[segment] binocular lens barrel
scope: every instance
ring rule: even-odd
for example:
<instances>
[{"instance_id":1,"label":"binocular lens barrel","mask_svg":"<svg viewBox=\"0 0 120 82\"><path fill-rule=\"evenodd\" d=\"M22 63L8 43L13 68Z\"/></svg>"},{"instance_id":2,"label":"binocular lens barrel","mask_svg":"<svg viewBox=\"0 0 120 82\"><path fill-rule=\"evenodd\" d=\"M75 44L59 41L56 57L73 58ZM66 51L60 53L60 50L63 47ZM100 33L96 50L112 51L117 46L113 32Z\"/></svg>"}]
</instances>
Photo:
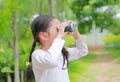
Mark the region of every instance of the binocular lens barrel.
<instances>
[{"instance_id":1,"label":"binocular lens barrel","mask_svg":"<svg viewBox=\"0 0 120 82\"><path fill-rule=\"evenodd\" d=\"M75 22L71 22L70 25L66 26L65 28L65 32L73 32L77 27L77 26Z\"/></svg>"}]
</instances>

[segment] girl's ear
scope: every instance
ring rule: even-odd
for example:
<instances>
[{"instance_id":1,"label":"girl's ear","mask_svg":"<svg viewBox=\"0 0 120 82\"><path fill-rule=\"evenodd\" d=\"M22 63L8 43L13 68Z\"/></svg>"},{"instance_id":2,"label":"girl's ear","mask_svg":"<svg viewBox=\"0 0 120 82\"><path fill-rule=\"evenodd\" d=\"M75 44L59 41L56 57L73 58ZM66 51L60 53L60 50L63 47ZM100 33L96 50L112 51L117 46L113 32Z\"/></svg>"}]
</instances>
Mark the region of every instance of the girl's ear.
<instances>
[{"instance_id":1,"label":"girl's ear","mask_svg":"<svg viewBox=\"0 0 120 82\"><path fill-rule=\"evenodd\" d=\"M39 35L40 40L47 40L48 33L46 32L40 32Z\"/></svg>"}]
</instances>

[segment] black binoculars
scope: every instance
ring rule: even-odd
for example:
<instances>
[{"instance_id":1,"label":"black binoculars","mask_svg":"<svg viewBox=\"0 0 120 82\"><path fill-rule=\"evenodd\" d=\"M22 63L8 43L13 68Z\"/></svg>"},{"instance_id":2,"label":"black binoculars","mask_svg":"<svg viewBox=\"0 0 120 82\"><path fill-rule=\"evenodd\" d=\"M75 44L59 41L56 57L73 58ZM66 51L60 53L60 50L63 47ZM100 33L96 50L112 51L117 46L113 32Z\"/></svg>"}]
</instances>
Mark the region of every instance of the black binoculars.
<instances>
[{"instance_id":1,"label":"black binoculars","mask_svg":"<svg viewBox=\"0 0 120 82\"><path fill-rule=\"evenodd\" d=\"M74 22L70 22L70 25L66 26L65 28L65 32L73 32L77 27L76 23Z\"/></svg>"}]
</instances>

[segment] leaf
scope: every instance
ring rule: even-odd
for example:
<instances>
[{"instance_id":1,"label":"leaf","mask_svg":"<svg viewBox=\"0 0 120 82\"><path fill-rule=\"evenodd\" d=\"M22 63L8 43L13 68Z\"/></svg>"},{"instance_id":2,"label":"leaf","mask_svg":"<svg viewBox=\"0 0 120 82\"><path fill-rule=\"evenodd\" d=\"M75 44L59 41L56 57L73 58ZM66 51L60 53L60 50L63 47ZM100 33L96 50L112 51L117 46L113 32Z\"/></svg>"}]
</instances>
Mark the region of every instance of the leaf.
<instances>
[{"instance_id":1,"label":"leaf","mask_svg":"<svg viewBox=\"0 0 120 82\"><path fill-rule=\"evenodd\" d=\"M89 3L89 4L93 4L97 2L97 0L90 0Z\"/></svg>"},{"instance_id":2,"label":"leaf","mask_svg":"<svg viewBox=\"0 0 120 82\"><path fill-rule=\"evenodd\" d=\"M107 1L103 0L74 0L74 1L71 8L72 8L73 11L76 16L76 17L79 22L78 28L79 26L80 30L81 33L81 31L85 33L91 32L90 31L94 23L96 27L102 29L100 30L107 29L107 30L112 32L118 34L119 32L118 30L120 29L119 26L120 28L119 22L117 22L115 21L119 19L114 19L113 16L116 16L117 12L118 13L120 1L119 0L113 1L115 0L105 0ZM89 27L90 29L87 28ZM87 17L87 21L86 19Z\"/></svg>"},{"instance_id":3,"label":"leaf","mask_svg":"<svg viewBox=\"0 0 120 82\"><path fill-rule=\"evenodd\" d=\"M13 73L13 69L12 71L10 67L3 67L1 70L2 73Z\"/></svg>"}]
</instances>

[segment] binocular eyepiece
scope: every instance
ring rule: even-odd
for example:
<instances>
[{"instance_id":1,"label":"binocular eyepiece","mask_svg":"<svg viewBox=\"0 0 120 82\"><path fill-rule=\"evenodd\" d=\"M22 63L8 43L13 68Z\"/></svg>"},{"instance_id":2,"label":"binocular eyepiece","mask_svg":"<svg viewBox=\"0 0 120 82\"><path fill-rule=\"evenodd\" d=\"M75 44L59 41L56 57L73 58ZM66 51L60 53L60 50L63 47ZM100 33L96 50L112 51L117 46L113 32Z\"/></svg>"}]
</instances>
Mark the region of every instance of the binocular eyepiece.
<instances>
[{"instance_id":1,"label":"binocular eyepiece","mask_svg":"<svg viewBox=\"0 0 120 82\"><path fill-rule=\"evenodd\" d=\"M70 22L70 24L69 25L65 27L65 32L73 32L77 27L76 23L74 22Z\"/></svg>"}]
</instances>

